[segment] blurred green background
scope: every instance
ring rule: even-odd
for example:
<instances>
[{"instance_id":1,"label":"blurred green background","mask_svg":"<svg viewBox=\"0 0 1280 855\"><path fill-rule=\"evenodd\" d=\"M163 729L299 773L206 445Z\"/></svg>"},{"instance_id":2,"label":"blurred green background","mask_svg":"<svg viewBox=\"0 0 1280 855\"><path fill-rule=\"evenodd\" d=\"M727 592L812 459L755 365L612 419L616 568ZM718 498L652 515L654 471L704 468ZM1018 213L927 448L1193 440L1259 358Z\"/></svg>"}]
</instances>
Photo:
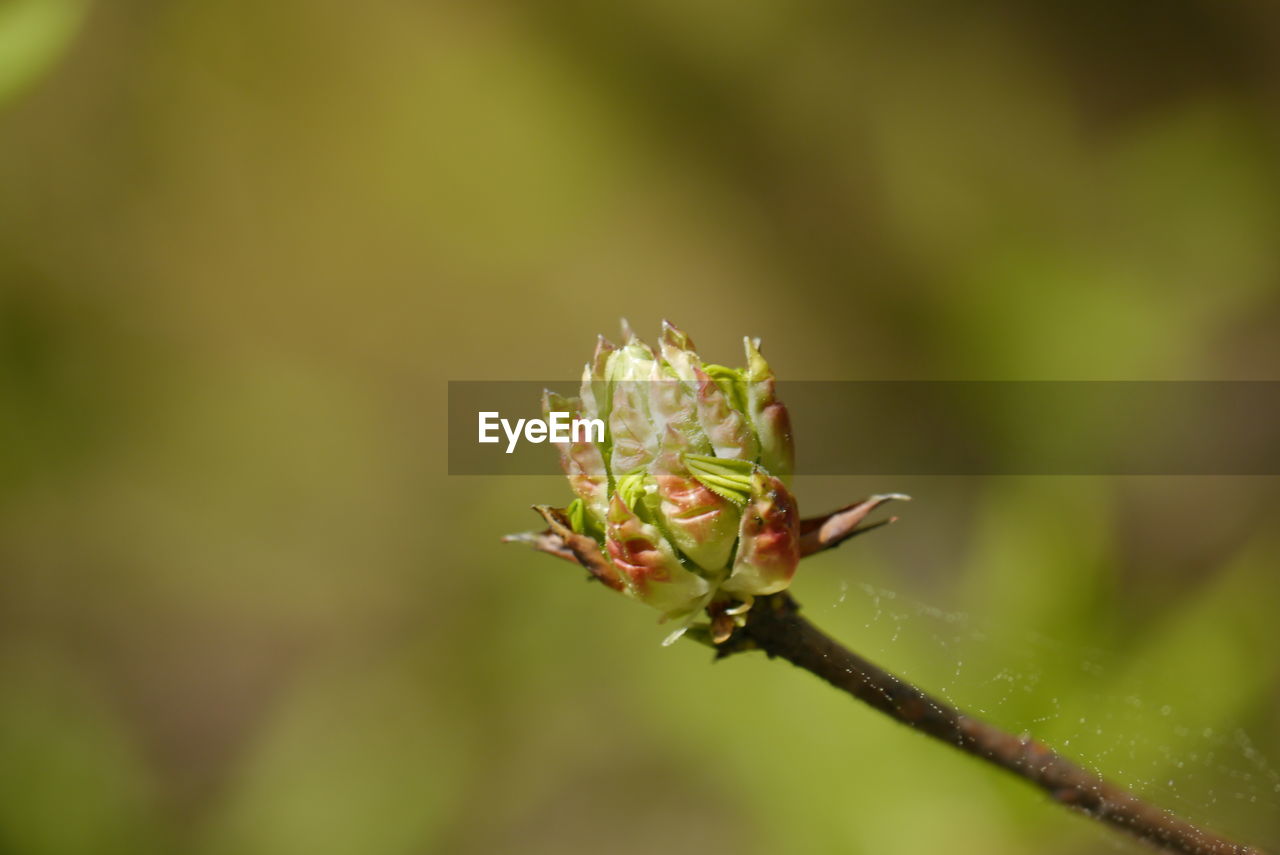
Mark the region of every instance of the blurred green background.
<instances>
[{"instance_id":1,"label":"blurred green background","mask_svg":"<svg viewBox=\"0 0 1280 855\"><path fill-rule=\"evenodd\" d=\"M1268 2L722 3L189 2L0 0L0 852L232 855L447 853L1073 853L1137 850L1018 783L887 721L786 665L745 656L714 665L696 644L662 649L653 613L587 584L568 566L497 542L499 534L535 526L530 503L566 501L560 479L449 477L445 470L445 381L573 377L598 333L625 316L647 337L669 316L715 361L735 361L741 334L760 335L780 376L801 379L1280 379L1280 7ZM815 513L879 490L912 492L901 523L806 564L793 589L815 620L865 654L1015 731L1030 730L1183 814L1266 845L1280 842L1278 484L1275 478L810 478L795 485L802 509Z\"/></svg>"}]
</instances>

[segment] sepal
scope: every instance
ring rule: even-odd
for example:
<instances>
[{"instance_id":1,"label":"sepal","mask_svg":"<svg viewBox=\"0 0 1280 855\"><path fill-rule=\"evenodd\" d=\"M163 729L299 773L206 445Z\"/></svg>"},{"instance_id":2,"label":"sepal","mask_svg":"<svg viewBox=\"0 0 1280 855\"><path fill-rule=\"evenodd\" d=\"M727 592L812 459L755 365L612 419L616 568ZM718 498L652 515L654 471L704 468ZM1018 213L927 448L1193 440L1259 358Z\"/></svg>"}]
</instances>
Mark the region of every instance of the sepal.
<instances>
[{"instance_id":1,"label":"sepal","mask_svg":"<svg viewBox=\"0 0 1280 855\"><path fill-rule=\"evenodd\" d=\"M670 544L657 527L646 522L616 494L611 499L606 528L607 533L606 546L610 558L622 577L628 593L636 599L658 609L667 618L682 617L699 608L711 591L708 581L684 567Z\"/></svg>"},{"instance_id":2,"label":"sepal","mask_svg":"<svg viewBox=\"0 0 1280 855\"><path fill-rule=\"evenodd\" d=\"M740 524L738 549L730 576L720 589L724 592L744 597L777 593L789 585L800 559L799 516L794 498L784 484L777 478L758 470L752 477L750 499L743 511Z\"/></svg>"}]
</instances>

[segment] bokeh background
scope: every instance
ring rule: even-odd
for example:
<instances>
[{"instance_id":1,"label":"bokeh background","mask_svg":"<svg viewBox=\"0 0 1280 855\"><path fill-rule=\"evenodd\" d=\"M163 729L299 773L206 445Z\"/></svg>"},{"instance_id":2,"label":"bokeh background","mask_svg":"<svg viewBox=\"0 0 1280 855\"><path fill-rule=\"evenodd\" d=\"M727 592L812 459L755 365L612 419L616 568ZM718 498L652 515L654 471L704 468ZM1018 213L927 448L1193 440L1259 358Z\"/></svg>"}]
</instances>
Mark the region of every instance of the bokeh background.
<instances>
[{"instance_id":1,"label":"bokeh background","mask_svg":"<svg viewBox=\"0 0 1280 855\"><path fill-rule=\"evenodd\" d=\"M1280 379L1280 7L1262 0L948 4L937 2L476 3L0 0L0 850L24 855L516 853L1073 853L1138 850L1005 777L882 719L785 664L744 656L715 665L692 643L663 650L652 613L583 582L568 566L496 541L535 522L529 504L566 500L558 478L448 477L444 441L446 380L569 377L622 315L650 336L664 315L686 327L712 361L734 361L741 334L760 335L779 374L798 379ZM900 523L805 564L794 591L818 623L875 659L1016 731L1030 730L1179 812L1263 844L1280 845L1279 483L1273 478L805 478L795 485L802 507L814 512L884 489L913 493Z\"/></svg>"}]
</instances>

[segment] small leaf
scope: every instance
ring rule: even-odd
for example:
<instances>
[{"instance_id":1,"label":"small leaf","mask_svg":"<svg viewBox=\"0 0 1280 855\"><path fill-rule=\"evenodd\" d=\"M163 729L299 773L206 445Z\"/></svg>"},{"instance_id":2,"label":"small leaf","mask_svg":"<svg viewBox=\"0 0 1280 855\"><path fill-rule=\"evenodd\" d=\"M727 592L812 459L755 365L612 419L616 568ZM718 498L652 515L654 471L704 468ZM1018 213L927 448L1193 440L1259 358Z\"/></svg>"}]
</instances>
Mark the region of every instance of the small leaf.
<instances>
[{"instance_id":1,"label":"small leaf","mask_svg":"<svg viewBox=\"0 0 1280 855\"><path fill-rule=\"evenodd\" d=\"M722 458L687 453L684 458L690 472L701 484L722 497L741 505L746 503L751 494L751 478L756 466L751 462L746 460Z\"/></svg>"}]
</instances>

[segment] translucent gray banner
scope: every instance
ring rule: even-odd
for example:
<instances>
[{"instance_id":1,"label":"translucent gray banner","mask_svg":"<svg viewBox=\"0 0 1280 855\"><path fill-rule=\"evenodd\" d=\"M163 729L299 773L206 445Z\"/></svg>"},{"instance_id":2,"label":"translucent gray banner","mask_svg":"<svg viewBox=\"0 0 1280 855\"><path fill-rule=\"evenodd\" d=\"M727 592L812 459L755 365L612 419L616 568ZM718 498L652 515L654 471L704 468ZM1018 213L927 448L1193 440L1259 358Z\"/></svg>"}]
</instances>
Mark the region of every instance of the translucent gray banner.
<instances>
[{"instance_id":1,"label":"translucent gray banner","mask_svg":"<svg viewBox=\"0 0 1280 855\"><path fill-rule=\"evenodd\" d=\"M796 474L869 475L1280 475L1280 381L1147 382L1010 382L794 381L778 383L778 395L790 410L796 444ZM544 387L568 396L577 395L578 381L450 381L448 469L452 475L556 474L560 471L555 447L528 430L530 419L542 419L540 400ZM498 441L480 442L482 412L486 414L487 436ZM514 442L511 431L521 419L526 420Z\"/></svg>"}]
</instances>

